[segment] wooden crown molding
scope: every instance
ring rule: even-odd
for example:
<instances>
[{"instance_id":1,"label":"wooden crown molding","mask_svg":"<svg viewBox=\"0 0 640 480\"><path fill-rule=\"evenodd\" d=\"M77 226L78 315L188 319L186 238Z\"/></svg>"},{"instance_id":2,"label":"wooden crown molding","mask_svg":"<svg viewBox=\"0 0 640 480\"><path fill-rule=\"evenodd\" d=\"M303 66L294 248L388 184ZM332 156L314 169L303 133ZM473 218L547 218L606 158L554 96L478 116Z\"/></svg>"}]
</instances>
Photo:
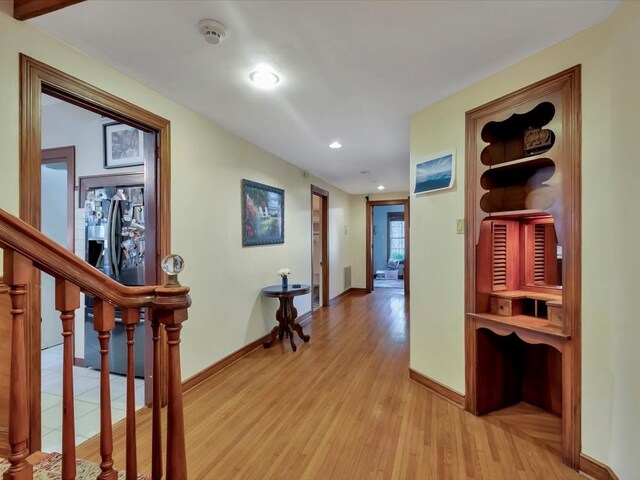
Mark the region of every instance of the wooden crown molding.
<instances>
[{"instance_id":1,"label":"wooden crown molding","mask_svg":"<svg viewBox=\"0 0 640 480\"><path fill-rule=\"evenodd\" d=\"M23 21L50 13L84 1L85 0L14 0L13 13L13 17L18 20Z\"/></svg>"}]
</instances>

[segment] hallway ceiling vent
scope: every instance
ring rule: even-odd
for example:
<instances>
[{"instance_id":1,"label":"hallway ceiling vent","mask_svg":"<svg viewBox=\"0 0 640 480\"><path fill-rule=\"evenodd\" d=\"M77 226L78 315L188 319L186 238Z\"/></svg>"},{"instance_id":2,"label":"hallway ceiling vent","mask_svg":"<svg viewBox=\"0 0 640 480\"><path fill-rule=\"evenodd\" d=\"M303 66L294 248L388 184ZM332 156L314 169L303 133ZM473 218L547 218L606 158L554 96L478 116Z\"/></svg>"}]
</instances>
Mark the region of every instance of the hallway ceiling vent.
<instances>
[{"instance_id":1,"label":"hallway ceiling vent","mask_svg":"<svg viewBox=\"0 0 640 480\"><path fill-rule=\"evenodd\" d=\"M209 19L204 19L199 22L199 30L200 34L204 36L207 42L213 45L217 45L226 39L228 32L226 27L222 23L215 20Z\"/></svg>"}]
</instances>

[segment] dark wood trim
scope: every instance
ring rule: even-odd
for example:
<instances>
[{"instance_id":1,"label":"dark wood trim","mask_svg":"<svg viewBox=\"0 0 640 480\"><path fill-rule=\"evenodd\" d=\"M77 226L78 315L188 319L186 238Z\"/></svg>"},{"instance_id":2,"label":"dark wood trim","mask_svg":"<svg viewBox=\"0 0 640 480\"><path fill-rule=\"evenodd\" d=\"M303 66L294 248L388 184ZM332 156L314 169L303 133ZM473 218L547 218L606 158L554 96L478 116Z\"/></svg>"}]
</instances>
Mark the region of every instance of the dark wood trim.
<instances>
[{"instance_id":1,"label":"dark wood trim","mask_svg":"<svg viewBox=\"0 0 640 480\"><path fill-rule=\"evenodd\" d=\"M328 191L316 186L312 184L311 186L311 190L312 194L315 194L323 197L327 197L329 196L329 192Z\"/></svg>"},{"instance_id":2,"label":"dark wood trim","mask_svg":"<svg viewBox=\"0 0 640 480\"><path fill-rule=\"evenodd\" d=\"M479 239L481 221L489 215L482 212L479 205L479 194L476 186L478 169L476 160L479 122L502 111L506 111L533 99L562 91L563 105L562 135L569 140L564 141L562 184L562 197L547 212L553 214L559 237L563 246L563 303L564 333L571 339L563 345L562 358L562 457L565 464L576 471L579 467L581 447L581 120L581 66L573 67L471 110L466 113L466 150L467 154L465 182L466 199L465 212L465 344L465 375L466 409L477 415L476 393L478 389L476 382L476 360L477 352L475 343L476 323L470 313L476 312L476 270L477 262L476 245Z\"/></svg>"},{"instance_id":3,"label":"dark wood trim","mask_svg":"<svg viewBox=\"0 0 640 480\"><path fill-rule=\"evenodd\" d=\"M40 229L40 194L41 118L41 93L46 93L78 106L152 133L157 137L156 146L145 161L145 199L148 209L148 217L155 216L156 245L147 245L147 264L156 267L146 269L155 284L161 284L167 281L159 266L161 258L170 253L170 188L171 184L170 125L169 121L140 107L54 68L20 53L20 218L36 228ZM26 333L28 363L27 378L29 389L30 431L30 452L41 450L40 375L40 274L34 269L33 278L28 289L26 319L28 327ZM151 399L151 382L146 380L145 397ZM165 400L167 379L164 374L161 379Z\"/></svg>"},{"instance_id":4,"label":"dark wood trim","mask_svg":"<svg viewBox=\"0 0 640 480\"><path fill-rule=\"evenodd\" d=\"M368 293L373 292L373 268L372 264L373 260L373 237L372 233L373 225L373 208L376 206L385 206L404 205L405 235L405 253L404 276L404 294L409 296L410 276L410 218L409 211L410 205L409 196L405 199L391 200L383 200L373 201L366 197L366 244L365 248L366 252L366 277L365 288Z\"/></svg>"},{"instance_id":5,"label":"dark wood trim","mask_svg":"<svg viewBox=\"0 0 640 480\"><path fill-rule=\"evenodd\" d=\"M76 366L81 367L85 367L85 359L83 358L78 357L74 357L74 360L73 365Z\"/></svg>"},{"instance_id":6,"label":"dark wood trim","mask_svg":"<svg viewBox=\"0 0 640 480\"><path fill-rule=\"evenodd\" d=\"M329 268L328 241L328 212L329 192L321 188L311 184L311 196L312 224L313 222L313 195L320 197L321 221L322 251L321 250L322 266L322 276L321 280L322 284L322 293L321 306L327 306L329 303ZM312 235L313 233L313 224L312 226Z\"/></svg>"},{"instance_id":7,"label":"dark wood trim","mask_svg":"<svg viewBox=\"0 0 640 480\"><path fill-rule=\"evenodd\" d=\"M67 247L71 252L75 252L75 215L74 202L75 180L75 146L66 146L57 148L43 149L41 160L42 164L53 163L61 163L63 162L67 164Z\"/></svg>"},{"instance_id":8,"label":"dark wood trim","mask_svg":"<svg viewBox=\"0 0 640 480\"><path fill-rule=\"evenodd\" d=\"M425 387L434 393L461 408L464 408L465 404L465 396L433 379L422 374L412 369L409 369L409 378L420 385Z\"/></svg>"},{"instance_id":9,"label":"dark wood trim","mask_svg":"<svg viewBox=\"0 0 640 480\"><path fill-rule=\"evenodd\" d=\"M13 11L13 17L18 20L22 21L37 17L85 1L83 0L14 0Z\"/></svg>"},{"instance_id":10,"label":"dark wood trim","mask_svg":"<svg viewBox=\"0 0 640 480\"><path fill-rule=\"evenodd\" d=\"M313 312L314 311L310 310L296 319L296 323L303 327L308 326L306 325L310 324L313 319Z\"/></svg>"},{"instance_id":11,"label":"dark wood trim","mask_svg":"<svg viewBox=\"0 0 640 480\"><path fill-rule=\"evenodd\" d=\"M354 295L362 295L370 293L364 288L359 288L353 287L344 291L340 294L330 300L328 307L332 307L340 303L345 300L347 296Z\"/></svg>"},{"instance_id":12,"label":"dark wood trim","mask_svg":"<svg viewBox=\"0 0 640 480\"><path fill-rule=\"evenodd\" d=\"M583 453L580 453L580 472L589 476L597 480L619 480L618 476L615 473L610 467L590 457Z\"/></svg>"},{"instance_id":13,"label":"dark wood trim","mask_svg":"<svg viewBox=\"0 0 640 480\"><path fill-rule=\"evenodd\" d=\"M262 348L262 344L265 337L261 337L235 351L218 361L185 380L182 385L183 392L186 392L191 389L202 383L219 372L242 358L258 348Z\"/></svg>"}]
</instances>

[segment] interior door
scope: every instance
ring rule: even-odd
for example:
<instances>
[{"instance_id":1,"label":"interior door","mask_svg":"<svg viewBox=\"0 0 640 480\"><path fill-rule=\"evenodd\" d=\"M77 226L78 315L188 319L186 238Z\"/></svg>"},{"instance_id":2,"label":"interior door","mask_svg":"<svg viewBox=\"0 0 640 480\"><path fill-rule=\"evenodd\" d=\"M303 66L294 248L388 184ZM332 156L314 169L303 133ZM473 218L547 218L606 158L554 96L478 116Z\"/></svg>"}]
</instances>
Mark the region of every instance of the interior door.
<instances>
[{"instance_id":1,"label":"interior door","mask_svg":"<svg viewBox=\"0 0 640 480\"><path fill-rule=\"evenodd\" d=\"M41 231L56 242L72 251L74 247L74 234L73 194L75 169L75 147L63 147L42 150L41 175ZM55 309L55 280L47 274L41 274L41 348L45 349L62 343L62 325L59 318L59 313Z\"/></svg>"},{"instance_id":2,"label":"interior door","mask_svg":"<svg viewBox=\"0 0 640 480\"><path fill-rule=\"evenodd\" d=\"M328 192L318 187L311 185L311 194L312 230L312 243L311 247L312 253L312 310L329 304L329 272L328 249Z\"/></svg>"}]
</instances>

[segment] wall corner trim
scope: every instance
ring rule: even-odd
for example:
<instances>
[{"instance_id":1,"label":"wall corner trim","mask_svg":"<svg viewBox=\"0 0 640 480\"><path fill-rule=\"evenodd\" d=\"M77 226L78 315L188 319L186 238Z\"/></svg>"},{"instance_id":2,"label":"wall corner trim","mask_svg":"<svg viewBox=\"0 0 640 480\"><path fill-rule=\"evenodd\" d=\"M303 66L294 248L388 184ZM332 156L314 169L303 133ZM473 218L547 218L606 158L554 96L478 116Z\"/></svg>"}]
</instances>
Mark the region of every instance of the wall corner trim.
<instances>
[{"instance_id":1,"label":"wall corner trim","mask_svg":"<svg viewBox=\"0 0 640 480\"><path fill-rule=\"evenodd\" d=\"M449 401L460 408L464 408L465 404L465 396L445 385L410 368L409 371L409 378L413 381L423 386L437 395Z\"/></svg>"},{"instance_id":2,"label":"wall corner trim","mask_svg":"<svg viewBox=\"0 0 640 480\"><path fill-rule=\"evenodd\" d=\"M610 467L587 455L581 452L580 457L580 466L579 471L584 475L597 480L619 480L618 476L615 473Z\"/></svg>"}]
</instances>

